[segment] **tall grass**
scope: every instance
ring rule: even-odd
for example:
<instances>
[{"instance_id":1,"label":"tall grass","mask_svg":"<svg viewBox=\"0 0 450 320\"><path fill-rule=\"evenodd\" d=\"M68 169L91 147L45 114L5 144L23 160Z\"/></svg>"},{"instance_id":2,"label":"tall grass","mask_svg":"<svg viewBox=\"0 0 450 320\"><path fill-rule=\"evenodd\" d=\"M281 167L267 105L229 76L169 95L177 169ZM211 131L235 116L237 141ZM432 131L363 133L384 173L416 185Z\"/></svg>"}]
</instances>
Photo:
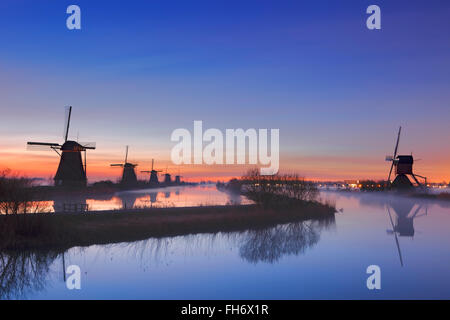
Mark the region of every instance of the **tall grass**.
<instances>
[{"instance_id":1,"label":"tall grass","mask_svg":"<svg viewBox=\"0 0 450 320\"><path fill-rule=\"evenodd\" d=\"M0 172L0 214L6 214L37 213L42 212L46 209L40 202L36 201L37 196L37 190L34 186L34 180L21 176L12 172L8 169L7 169Z\"/></svg>"},{"instance_id":2,"label":"tall grass","mask_svg":"<svg viewBox=\"0 0 450 320\"><path fill-rule=\"evenodd\" d=\"M0 236L1 246L8 246L11 242L18 241L22 238L38 237L49 231L48 226L41 215L45 208L41 203L35 200L37 196L33 180L13 173L9 170L4 170L0 172Z\"/></svg>"}]
</instances>

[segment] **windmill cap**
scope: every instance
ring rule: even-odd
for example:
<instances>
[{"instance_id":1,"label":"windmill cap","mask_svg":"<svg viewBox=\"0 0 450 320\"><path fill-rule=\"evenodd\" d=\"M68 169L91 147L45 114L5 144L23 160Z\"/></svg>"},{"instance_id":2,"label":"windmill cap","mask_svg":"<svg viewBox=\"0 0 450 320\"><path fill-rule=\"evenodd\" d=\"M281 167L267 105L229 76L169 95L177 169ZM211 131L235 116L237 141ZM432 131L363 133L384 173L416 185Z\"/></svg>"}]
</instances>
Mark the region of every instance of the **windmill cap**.
<instances>
[{"instance_id":1,"label":"windmill cap","mask_svg":"<svg viewBox=\"0 0 450 320\"><path fill-rule=\"evenodd\" d=\"M84 150L83 146L82 146L78 143L74 141L67 141L62 145L61 150L66 151L79 151Z\"/></svg>"},{"instance_id":2,"label":"windmill cap","mask_svg":"<svg viewBox=\"0 0 450 320\"><path fill-rule=\"evenodd\" d=\"M401 163L413 163L413 156L409 155L399 155L398 157L397 155L398 162Z\"/></svg>"}]
</instances>

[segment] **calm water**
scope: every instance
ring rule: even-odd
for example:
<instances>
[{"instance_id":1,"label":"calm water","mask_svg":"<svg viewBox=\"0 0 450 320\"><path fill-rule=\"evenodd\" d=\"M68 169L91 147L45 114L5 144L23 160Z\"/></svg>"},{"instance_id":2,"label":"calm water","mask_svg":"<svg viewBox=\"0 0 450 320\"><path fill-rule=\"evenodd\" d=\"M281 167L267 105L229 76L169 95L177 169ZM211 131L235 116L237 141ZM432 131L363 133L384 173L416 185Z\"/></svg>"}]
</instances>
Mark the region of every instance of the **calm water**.
<instances>
[{"instance_id":1,"label":"calm water","mask_svg":"<svg viewBox=\"0 0 450 320\"><path fill-rule=\"evenodd\" d=\"M50 201L39 201L42 211L55 212L59 212L63 211L64 206L77 205L87 205L90 211L114 210L123 209L153 207L182 207L212 205L241 204L247 204L251 202L244 197L218 192L214 183L209 185L187 186L178 186L163 188L157 188L118 192L109 194L103 194L83 196L60 197Z\"/></svg>"},{"instance_id":2,"label":"calm water","mask_svg":"<svg viewBox=\"0 0 450 320\"><path fill-rule=\"evenodd\" d=\"M0 297L5 298L54 299L238 299L367 299L450 298L450 203L440 202L436 203L370 194L328 193L321 195L343 209L333 220L318 222L309 221L301 223L282 225L271 229L236 233L204 234L81 248L77 246L64 253L65 266L73 264L80 266L82 273L82 290L67 290L63 278L63 254L31 253L8 256L4 254L0 263L9 259L9 271L2 270ZM366 286L366 268L373 263L381 267L381 291L369 291ZM25 271L12 273L15 265Z\"/></svg>"}]
</instances>

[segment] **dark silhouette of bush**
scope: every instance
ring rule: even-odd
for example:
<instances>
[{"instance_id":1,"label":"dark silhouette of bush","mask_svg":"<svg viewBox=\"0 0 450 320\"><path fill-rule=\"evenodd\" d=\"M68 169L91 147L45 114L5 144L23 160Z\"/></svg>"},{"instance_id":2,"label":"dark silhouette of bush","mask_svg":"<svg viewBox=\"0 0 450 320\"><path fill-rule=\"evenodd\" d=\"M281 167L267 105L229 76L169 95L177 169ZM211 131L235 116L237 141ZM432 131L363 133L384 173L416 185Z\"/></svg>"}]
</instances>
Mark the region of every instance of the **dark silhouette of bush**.
<instances>
[{"instance_id":1,"label":"dark silhouette of bush","mask_svg":"<svg viewBox=\"0 0 450 320\"><path fill-rule=\"evenodd\" d=\"M265 176L260 174L258 170L254 169L247 172L247 174L241 178L240 183L242 185L241 192L251 200L265 208L274 207L291 207L301 205L310 202L317 202L319 193L317 188L314 184L295 174L277 175Z\"/></svg>"}]
</instances>

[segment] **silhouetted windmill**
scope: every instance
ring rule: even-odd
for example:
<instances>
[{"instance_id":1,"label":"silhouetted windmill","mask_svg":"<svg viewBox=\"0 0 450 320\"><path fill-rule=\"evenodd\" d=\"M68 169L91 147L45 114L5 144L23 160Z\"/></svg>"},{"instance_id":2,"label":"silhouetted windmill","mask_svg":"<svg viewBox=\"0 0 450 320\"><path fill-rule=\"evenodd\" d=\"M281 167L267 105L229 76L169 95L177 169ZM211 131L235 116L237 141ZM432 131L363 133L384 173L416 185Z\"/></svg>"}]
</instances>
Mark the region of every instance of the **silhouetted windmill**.
<instances>
[{"instance_id":1,"label":"silhouetted windmill","mask_svg":"<svg viewBox=\"0 0 450 320\"><path fill-rule=\"evenodd\" d=\"M171 174L168 173L168 167L166 167L166 173L164 175L164 182L166 185L170 185L172 183L171 178Z\"/></svg>"},{"instance_id":2,"label":"silhouetted windmill","mask_svg":"<svg viewBox=\"0 0 450 320\"><path fill-rule=\"evenodd\" d=\"M68 140L72 108L71 106L66 109L67 113L66 122L64 128L64 142L62 145L58 143L32 142L27 142L28 147L31 149L47 149L49 148L55 151L60 156L60 160L57 172L54 178L55 184L57 186L86 186L87 180L86 172L87 168L86 151L89 149L95 149L95 143L81 143L74 141ZM84 165L81 153L81 152L84 152Z\"/></svg>"},{"instance_id":3,"label":"silhouetted windmill","mask_svg":"<svg viewBox=\"0 0 450 320\"><path fill-rule=\"evenodd\" d=\"M423 185L418 181L417 176L425 180L425 186L427 178L413 173L413 166L414 160L412 155L397 155L399 144L401 132L401 128L400 126L398 133L397 141L395 147L393 156L386 156L386 161L392 162L388 178L388 183L390 183L392 187L397 188L409 188L414 186L406 175L410 175L414 180L419 187ZM395 177L394 181L390 181L392 173L394 166L395 168Z\"/></svg>"},{"instance_id":4,"label":"silhouetted windmill","mask_svg":"<svg viewBox=\"0 0 450 320\"><path fill-rule=\"evenodd\" d=\"M180 185L181 183L181 179L182 175L181 177L180 172L179 170L178 175L175 176L175 183L176 185Z\"/></svg>"},{"instance_id":5,"label":"silhouetted windmill","mask_svg":"<svg viewBox=\"0 0 450 320\"><path fill-rule=\"evenodd\" d=\"M149 185L154 186L159 185L158 174L158 172L161 172L161 170L155 170L154 167L154 159L152 159L152 166L150 171L140 171L143 173L150 173Z\"/></svg>"},{"instance_id":6,"label":"silhouetted windmill","mask_svg":"<svg viewBox=\"0 0 450 320\"><path fill-rule=\"evenodd\" d=\"M135 172L135 168L138 164L133 164L128 162L128 154L129 146L126 146L126 152L125 159L123 164L112 164L109 166L116 167L122 167L123 169L122 178L120 182L121 186L127 187L136 186L137 184L137 177Z\"/></svg>"}]
</instances>

